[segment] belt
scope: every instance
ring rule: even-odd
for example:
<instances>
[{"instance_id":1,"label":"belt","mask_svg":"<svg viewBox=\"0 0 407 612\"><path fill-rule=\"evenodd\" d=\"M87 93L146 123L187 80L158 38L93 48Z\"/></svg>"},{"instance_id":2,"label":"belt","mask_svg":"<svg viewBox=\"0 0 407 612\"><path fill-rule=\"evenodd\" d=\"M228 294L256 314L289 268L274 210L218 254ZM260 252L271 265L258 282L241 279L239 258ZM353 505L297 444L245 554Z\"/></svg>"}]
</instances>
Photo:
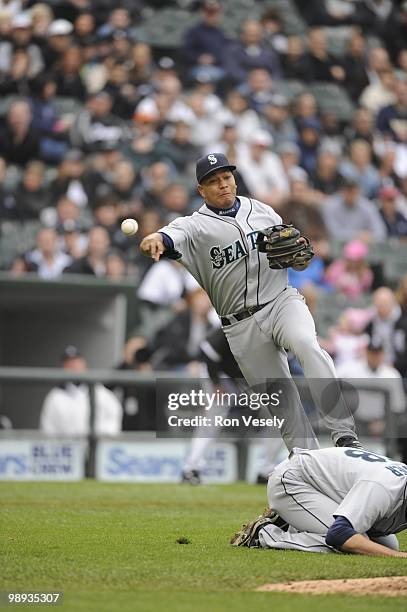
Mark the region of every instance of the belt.
<instances>
[{"instance_id":1,"label":"belt","mask_svg":"<svg viewBox=\"0 0 407 612\"><path fill-rule=\"evenodd\" d=\"M238 322L248 318L266 306L268 304L261 304L263 305L252 306L243 311L227 316L222 316L221 319L222 326L228 326L236 322Z\"/></svg>"}]
</instances>

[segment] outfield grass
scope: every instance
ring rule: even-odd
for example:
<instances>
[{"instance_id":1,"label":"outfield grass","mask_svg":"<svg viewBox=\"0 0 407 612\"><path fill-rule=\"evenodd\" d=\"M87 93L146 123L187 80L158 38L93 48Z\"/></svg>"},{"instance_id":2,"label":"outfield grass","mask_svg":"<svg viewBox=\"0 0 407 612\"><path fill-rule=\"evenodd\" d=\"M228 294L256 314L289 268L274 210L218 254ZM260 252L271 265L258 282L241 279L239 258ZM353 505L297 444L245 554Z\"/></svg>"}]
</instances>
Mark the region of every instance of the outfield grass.
<instances>
[{"instance_id":1,"label":"outfield grass","mask_svg":"<svg viewBox=\"0 0 407 612\"><path fill-rule=\"evenodd\" d=\"M300 608L302 612L325 612L329 606L336 611L374 612L384 610L406 612L406 601L401 598L334 596L312 596L253 592L256 586L266 583L290 580L407 575L407 559L375 558L261 550L229 547L228 540L240 525L263 510L266 501L265 488L241 483L235 485L194 487L175 485L123 485L85 481L77 483L0 483L1 528L0 543L0 590L65 591L63 611L181 611L268 611L284 612ZM180 545L175 541L180 537L188 538L191 543ZM407 534L400 537L402 545L407 550Z\"/></svg>"}]
</instances>

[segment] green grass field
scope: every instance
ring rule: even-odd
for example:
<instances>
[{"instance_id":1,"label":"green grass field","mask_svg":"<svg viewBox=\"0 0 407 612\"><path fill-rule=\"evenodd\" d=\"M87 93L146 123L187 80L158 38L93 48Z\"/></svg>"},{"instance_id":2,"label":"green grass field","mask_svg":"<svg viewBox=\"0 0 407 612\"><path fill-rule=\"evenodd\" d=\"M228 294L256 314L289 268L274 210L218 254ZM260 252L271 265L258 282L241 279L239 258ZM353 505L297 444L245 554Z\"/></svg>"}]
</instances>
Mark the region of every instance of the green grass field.
<instances>
[{"instance_id":1,"label":"green grass field","mask_svg":"<svg viewBox=\"0 0 407 612\"><path fill-rule=\"evenodd\" d=\"M406 611L406 602L402 598L296 595L253 592L256 586L266 583L292 580L407 575L407 559L376 558L273 551L230 547L227 541L241 523L262 511L266 503L265 488L242 483L228 486L205 486L196 488L178 485L124 485L86 481L78 483L0 483L1 526L0 545L0 591L64 591L63 611L189 611L271 611L283 612L294 610L321 612L330 607L336 611L375 612L381 610ZM187 537L191 543L182 546L175 541L180 537ZM407 550L407 533L401 539L402 546Z\"/></svg>"}]
</instances>

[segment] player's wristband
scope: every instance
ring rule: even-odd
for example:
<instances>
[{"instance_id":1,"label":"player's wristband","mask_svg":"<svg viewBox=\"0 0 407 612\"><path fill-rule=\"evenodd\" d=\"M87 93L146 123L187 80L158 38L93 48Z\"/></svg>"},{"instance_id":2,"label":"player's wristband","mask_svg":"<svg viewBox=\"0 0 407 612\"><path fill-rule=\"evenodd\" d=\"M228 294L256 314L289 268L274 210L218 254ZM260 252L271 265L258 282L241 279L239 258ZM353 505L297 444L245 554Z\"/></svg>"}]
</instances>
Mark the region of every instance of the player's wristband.
<instances>
[{"instance_id":1,"label":"player's wristband","mask_svg":"<svg viewBox=\"0 0 407 612\"><path fill-rule=\"evenodd\" d=\"M159 232L163 239L163 243L166 249L170 250L170 251L174 250L174 243L171 237L167 234L163 232Z\"/></svg>"},{"instance_id":2,"label":"player's wristband","mask_svg":"<svg viewBox=\"0 0 407 612\"><path fill-rule=\"evenodd\" d=\"M338 549L350 538L357 533L348 519L343 516L338 516L335 521L329 529L326 536L325 541L327 545Z\"/></svg>"}]
</instances>

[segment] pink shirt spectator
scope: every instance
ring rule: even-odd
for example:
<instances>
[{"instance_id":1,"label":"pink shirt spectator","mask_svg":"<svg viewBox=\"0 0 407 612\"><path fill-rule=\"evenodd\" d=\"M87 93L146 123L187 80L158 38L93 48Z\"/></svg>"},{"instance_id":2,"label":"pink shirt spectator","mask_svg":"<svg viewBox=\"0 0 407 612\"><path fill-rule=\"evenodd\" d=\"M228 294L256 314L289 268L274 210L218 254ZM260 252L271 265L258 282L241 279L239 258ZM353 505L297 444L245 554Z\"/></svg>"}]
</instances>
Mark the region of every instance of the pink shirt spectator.
<instances>
[{"instance_id":1,"label":"pink shirt spectator","mask_svg":"<svg viewBox=\"0 0 407 612\"><path fill-rule=\"evenodd\" d=\"M343 252L343 258L332 263L328 268L326 272L326 281L333 286L336 290L341 292L353 299L357 298L364 293L370 290L373 280L373 273L365 259L368 254L368 248L366 244L358 240L354 240L345 245Z\"/></svg>"}]
</instances>

